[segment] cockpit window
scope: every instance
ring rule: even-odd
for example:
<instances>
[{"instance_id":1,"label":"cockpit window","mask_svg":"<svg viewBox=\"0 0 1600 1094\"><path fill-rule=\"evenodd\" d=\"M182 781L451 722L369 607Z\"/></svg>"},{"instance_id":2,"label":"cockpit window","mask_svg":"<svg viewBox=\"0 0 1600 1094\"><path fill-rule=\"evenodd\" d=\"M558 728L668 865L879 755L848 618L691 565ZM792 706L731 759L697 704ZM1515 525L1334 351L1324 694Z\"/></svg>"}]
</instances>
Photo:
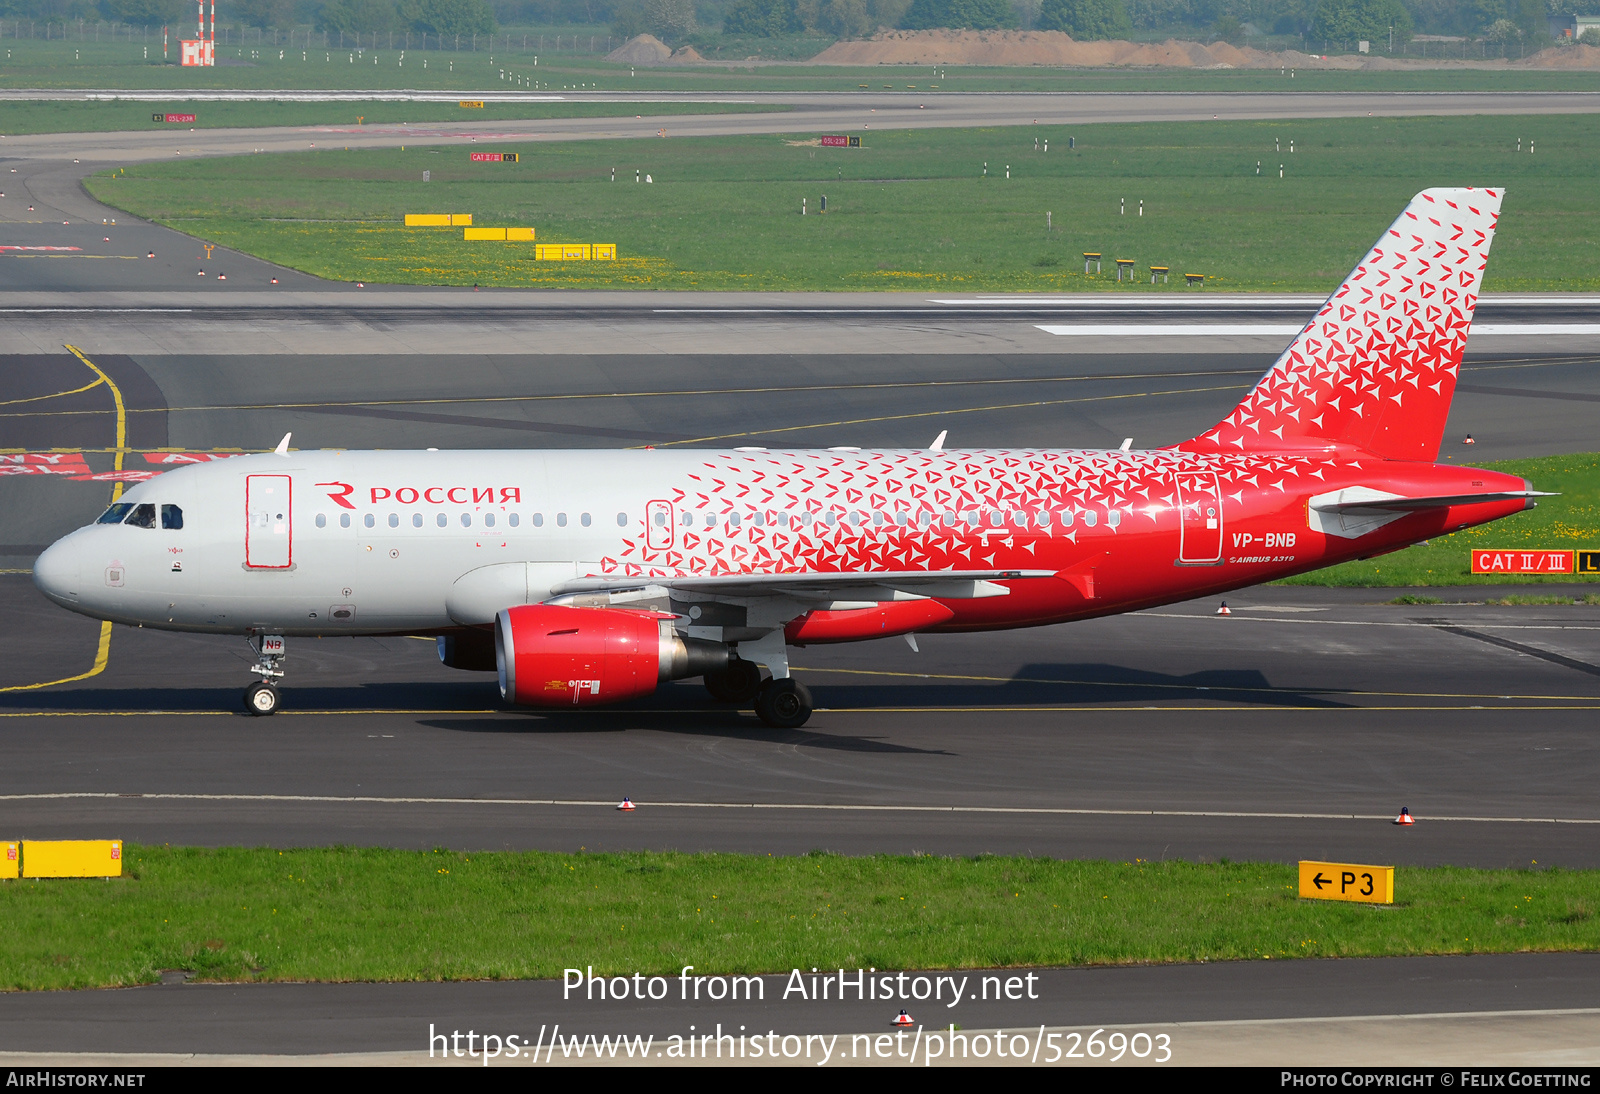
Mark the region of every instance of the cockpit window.
<instances>
[{"instance_id":1,"label":"cockpit window","mask_svg":"<svg viewBox=\"0 0 1600 1094\"><path fill-rule=\"evenodd\" d=\"M156 526L156 508L154 504L146 503L136 505L124 523L135 526L152 529Z\"/></svg>"},{"instance_id":2,"label":"cockpit window","mask_svg":"<svg viewBox=\"0 0 1600 1094\"><path fill-rule=\"evenodd\" d=\"M119 502L111 505L95 523L100 524L120 524L126 516L134 507L133 503L123 503Z\"/></svg>"},{"instance_id":3,"label":"cockpit window","mask_svg":"<svg viewBox=\"0 0 1600 1094\"><path fill-rule=\"evenodd\" d=\"M183 513L181 507L173 504L162 504L161 509L161 528L169 530L181 530L183 526Z\"/></svg>"}]
</instances>

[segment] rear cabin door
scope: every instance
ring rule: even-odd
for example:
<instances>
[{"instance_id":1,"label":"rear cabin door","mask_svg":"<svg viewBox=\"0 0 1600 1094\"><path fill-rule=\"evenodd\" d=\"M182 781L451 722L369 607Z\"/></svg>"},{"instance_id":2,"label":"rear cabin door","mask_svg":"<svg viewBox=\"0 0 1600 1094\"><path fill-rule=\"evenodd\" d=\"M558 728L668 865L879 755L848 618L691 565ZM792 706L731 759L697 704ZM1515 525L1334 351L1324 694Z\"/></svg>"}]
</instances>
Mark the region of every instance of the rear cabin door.
<instances>
[{"instance_id":1,"label":"rear cabin door","mask_svg":"<svg viewBox=\"0 0 1600 1094\"><path fill-rule=\"evenodd\" d=\"M1176 478L1181 513L1179 563L1197 565L1220 564L1223 544L1223 525L1222 500L1217 474L1210 471L1200 472L1180 472Z\"/></svg>"},{"instance_id":2,"label":"rear cabin door","mask_svg":"<svg viewBox=\"0 0 1600 1094\"><path fill-rule=\"evenodd\" d=\"M288 569L292 563L292 492L290 475L254 474L246 476L246 507L245 562L247 567L254 569Z\"/></svg>"}]
</instances>

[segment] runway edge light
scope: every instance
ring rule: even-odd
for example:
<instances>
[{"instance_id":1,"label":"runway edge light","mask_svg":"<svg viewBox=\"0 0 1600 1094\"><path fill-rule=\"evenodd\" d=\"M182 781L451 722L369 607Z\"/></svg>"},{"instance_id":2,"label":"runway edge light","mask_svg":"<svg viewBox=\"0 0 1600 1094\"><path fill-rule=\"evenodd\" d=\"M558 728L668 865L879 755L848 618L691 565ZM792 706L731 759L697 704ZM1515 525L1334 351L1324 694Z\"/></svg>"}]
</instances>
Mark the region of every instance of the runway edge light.
<instances>
[{"instance_id":1,"label":"runway edge light","mask_svg":"<svg viewBox=\"0 0 1600 1094\"><path fill-rule=\"evenodd\" d=\"M908 1027L915 1024L914 1019L908 1014L906 1010L902 1009L899 1013L892 1021L893 1025L899 1027Z\"/></svg>"},{"instance_id":2,"label":"runway edge light","mask_svg":"<svg viewBox=\"0 0 1600 1094\"><path fill-rule=\"evenodd\" d=\"M1400 813L1392 823L1398 826L1409 826L1414 824L1414 820L1410 814L1408 807L1402 807Z\"/></svg>"},{"instance_id":3,"label":"runway edge light","mask_svg":"<svg viewBox=\"0 0 1600 1094\"><path fill-rule=\"evenodd\" d=\"M636 807L629 798L625 797L616 808L619 811L634 811Z\"/></svg>"},{"instance_id":4,"label":"runway edge light","mask_svg":"<svg viewBox=\"0 0 1600 1094\"><path fill-rule=\"evenodd\" d=\"M1300 861L1298 865L1299 897L1303 899L1335 900L1371 904L1392 904L1394 900L1394 867L1315 861Z\"/></svg>"}]
</instances>

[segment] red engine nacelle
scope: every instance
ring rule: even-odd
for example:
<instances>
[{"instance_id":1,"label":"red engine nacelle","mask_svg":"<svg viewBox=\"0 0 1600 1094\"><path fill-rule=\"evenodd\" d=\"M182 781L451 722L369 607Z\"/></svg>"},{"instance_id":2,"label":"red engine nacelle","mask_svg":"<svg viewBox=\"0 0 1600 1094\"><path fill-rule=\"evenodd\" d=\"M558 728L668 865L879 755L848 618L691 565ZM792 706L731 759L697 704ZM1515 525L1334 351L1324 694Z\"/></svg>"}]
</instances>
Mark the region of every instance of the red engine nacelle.
<instances>
[{"instance_id":1,"label":"red engine nacelle","mask_svg":"<svg viewBox=\"0 0 1600 1094\"><path fill-rule=\"evenodd\" d=\"M606 608L579 608L549 605L526 605L500 611L495 620L495 650L501 694L510 703L538 706L594 705L617 702L652 693L661 681L699 675L726 667L730 652L724 644L677 637L670 619L653 613Z\"/></svg>"}]
</instances>

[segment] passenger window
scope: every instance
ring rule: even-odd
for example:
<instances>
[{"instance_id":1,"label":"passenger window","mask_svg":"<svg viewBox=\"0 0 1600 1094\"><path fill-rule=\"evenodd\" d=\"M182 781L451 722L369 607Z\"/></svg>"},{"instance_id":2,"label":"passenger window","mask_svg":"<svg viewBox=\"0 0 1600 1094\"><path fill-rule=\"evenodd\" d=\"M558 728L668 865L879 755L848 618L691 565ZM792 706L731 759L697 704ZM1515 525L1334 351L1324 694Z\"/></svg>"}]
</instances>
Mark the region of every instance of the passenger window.
<instances>
[{"instance_id":1,"label":"passenger window","mask_svg":"<svg viewBox=\"0 0 1600 1094\"><path fill-rule=\"evenodd\" d=\"M990 511L990 525L993 527L999 527L1003 525L1004 521L1004 514L1000 511Z\"/></svg>"},{"instance_id":2,"label":"passenger window","mask_svg":"<svg viewBox=\"0 0 1600 1094\"><path fill-rule=\"evenodd\" d=\"M765 514L759 511L752 514L751 519L752 524L757 527L763 527L765 524Z\"/></svg>"},{"instance_id":3,"label":"passenger window","mask_svg":"<svg viewBox=\"0 0 1600 1094\"><path fill-rule=\"evenodd\" d=\"M340 528L347 528L351 527L351 518L349 513L340 513ZM368 519L370 520L370 515Z\"/></svg>"},{"instance_id":4,"label":"passenger window","mask_svg":"<svg viewBox=\"0 0 1600 1094\"><path fill-rule=\"evenodd\" d=\"M468 513L462 513L460 519L462 527L470 527L472 523L472 516ZM443 520L441 520L441 524L444 524ZM443 518L443 514L441 514L441 518Z\"/></svg>"},{"instance_id":5,"label":"passenger window","mask_svg":"<svg viewBox=\"0 0 1600 1094\"><path fill-rule=\"evenodd\" d=\"M954 527L957 520L956 514L952 511L944 511L943 516L943 524L947 527Z\"/></svg>"},{"instance_id":6,"label":"passenger window","mask_svg":"<svg viewBox=\"0 0 1600 1094\"><path fill-rule=\"evenodd\" d=\"M132 503L119 503L111 505L97 520L96 524L120 524L133 507Z\"/></svg>"},{"instance_id":7,"label":"passenger window","mask_svg":"<svg viewBox=\"0 0 1600 1094\"><path fill-rule=\"evenodd\" d=\"M1117 510L1109 510L1107 516L1107 524L1114 529L1119 527L1122 519L1122 513Z\"/></svg>"},{"instance_id":8,"label":"passenger window","mask_svg":"<svg viewBox=\"0 0 1600 1094\"><path fill-rule=\"evenodd\" d=\"M532 516L532 523L534 527L538 528L543 526L544 519L542 513L534 513Z\"/></svg>"},{"instance_id":9,"label":"passenger window","mask_svg":"<svg viewBox=\"0 0 1600 1094\"><path fill-rule=\"evenodd\" d=\"M739 513L733 512L728 515L728 526L733 529L740 528L741 518Z\"/></svg>"},{"instance_id":10,"label":"passenger window","mask_svg":"<svg viewBox=\"0 0 1600 1094\"><path fill-rule=\"evenodd\" d=\"M1036 526L1042 528L1049 528L1051 521L1051 515L1049 511L1040 511L1035 517Z\"/></svg>"},{"instance_id":11,"label":"passenger window","mask_svg":"<svg viewBox=\"0 0 1600 1094\"><path fill-rule=\"evenodd\" d=\"M494 527L496 520L494 513L486 513L484 516L484 523L486 527Z\"/></svg>"},{"instance_id":12,"label":"passenger window","mask_svg":"<svg viewBox=\"0 0 1600 1094\"><path fill-rule=\"evenodd\" d=\"M510 526L514 528L519 526L520 519L518 513L510 513L508 516L508 522Z\"/></svg>"},{"instance_id":13,"label":"passenger window","mask_svg":"<svg viewBox=\"0 0 1600 1094\"><path fill-rule=\"evenodd\" d=\"M682 515L682 525L688 527L693 526L694 516L691 512L685 511Z\"/></svg>"},{"instance_id":14,"label":"passenger window","mask_svg":"<svg viewBox=\"0 0 1600 1094\"><path fill-rule=\"evenodd\" d=\"M876 527L882 527L884 523L884 515L882 511L873 511L873 525Z\"/></svg>"},{"instance_id":15,"label":"passenger window","mask_svg":"<svg viewBox=\"0 0 1600 1094\"><path fill-rule=\"evenodd\" d=\"M659 510L653 514L653 523L658 527L665 527L666 523L666 512Z\"/></svg>"},{"instance_id":16,"label":"passenger window","mask_svg":"<svg viewBox=\"0 0 1600 1094\"><path fill-rule=\"evenodd\" d=\"M903 527L907 526L910 522L909 514L902 512L898 512L896 515L896 523Z\"/></svg>"},{"instance_id":17,"label":"passenger window","mask_svg":"<svg viewBox=\"0 0 1600 1094\"><path fill-rule=\"evenodd\" d=\"M1074 524L1075 516L1073 510L1065 510L1060 512L1060 523L1062 527L1069 528Z\"/></svg>"},{"instance_id":18,"label":"passenger window","mask_svg":"<svg viewBox=\"0 0 1600 1094\"><path fill-rule=\"evenodd\" d=\"M558 527L565 527L567 524L567 515L564 513L558 513L556 519L556 523Z\"/></svg>"},{"instance_id":19,"label":"passenger window","mask_svg":"<svg viewBox=\"0 0 1600 1094\"><path fill-rule=\"evenodd\" d=\"M1025 528L1028 524L1028 518L1026 512L1022 511L1016 511L1013 515L1013 522L1015 526Z\"/></svg>"},{"instance_id":20,"label":"passenger window","mask_svg":"<svg viewBox=\"0 0 1600 1094\"><path fill-rule=\"evenodd\" d=\"M315 525L319 528L325 528L327 522L325 514L319 513L315 515Z\"/></svg>"},{"instance_id":21,"label":"passenger window","mask_svg":"<svg viewBox=\"0 0 1600 1094\"><path fill-rule=\"evenodd\" d=\"M921 528L926 529L931 525L931 514L927 511L921 511L918 516L918 523Z\"/></svg>"},{"instance_id":22,"label":"passenger window","mask_svg":"<svg viewBox=\"0 0 1600 1094\"><path fill-rule=\"evenodd\" d=\"M617 523L619 527L626 527L628 523L627 516L625 512L619 512L617 515Z\"/></svg>"},{"instance_id":23,"label":"passenger window","mask_svg":"<svg viewBox=\"0 0 1600 1094\"><path fill-rule=\"evenodd\" d=\"M980 519L980 514L976 511L968 511L965 516L966 522L969 527L977 527Z\"/></svg>"},{"instance_id":24,"label":"passenger window","mask_svg":"<svg viewBox=\"0 0 1600 1094\"><path fill-rule=\"evenodd\" d=\"M591 526L591 517L589 513L586 512L581 514L580 520L581 525L586 528Z\"/></svg>"},{"instance_id":25,"label":"passenger window","mask_svg":"<svg viewBox=\"0 0 1600 1094\"><path fill-rule=\"evenodd\" d=\"M830 510L826 513L825 517L827 525L831 527L836 525L838 518L836 512Z\"/></svg>"},{"instance_id":26,"label":"passenger window","mask_svg":"<svg viewBox=\"0 0 1600 1094\"><path fill-rule=\"evenodd\" d=\"M183 526L183 513L179 506L171 504L162 504L161 509L161 527L166 530L181 530Z\"/></svg>"},{"instance_id":27,"label":"passenger window","mask_svg":"<svg viewBox=\"0 0 1600 1094\"><path fill-rule=\"evenodd\" d=\"M414 513L412 519L412 524L414 528L421 528L423 525L423 516L419 513Z\"/></svg>"},{"instance_id":28,"label":"passenger window","mask_svg":"<svg viewBox=\"0 0 1600 1094\"><path fill-rule=\"evenodd\" d=\"M789 516L787 512L780 512L775 515L775 523L778 528L787 528L789 524Z\"/></svg>"},{"instance_id":29,"label":"passenger window","mask_svg":"<svg viewBox=\"0 0 1600 1094\"><path fill-rule=\"evenodd\" d=\"M716 515L715 513L705 513L705 527L710 528L715 527L717 522Z\"/></svg>"},{"instance_id":30,"label":"passenger window","mask_svg":"<svg viewBox=\"0 0 1600 1094\"><path fill-rule=\"evenodd\" d=\"M443 512L436 514L436 525L441 528L447 527L448 523L448 518Z\"/></svg>"},{"instance_id":31,"label":"passenger window","mask_svg":"<svg viewBox=\"0 0 1600 1094\"><path fill-rule=\"evenodd\" d=\"M1092 511L1086 511L1084 514L1084 522L1087 527L1095 527L1098 521L1098 517L1096 513Z\"/></svg>"},{"instance_id":32,"label":"passenger window","mask_svg":"<svg viewBox=\"0 0 1600 1094\"><path fill-rule=\"evenodd\" d=\"M388 514L388 525L392 528L398 528L400 523L399 515L395 513Z\"/></svg>"},{"instance_id":33,"label":"passenger window","mask_svg":"<svg viewBox=\"0 0 1600 1094\"><path fill-rule=\"evenodd\" d=\"M156 528L156 514L154 504L137 504L126 520L127 524L150 529Z\"/></svg>"}]
</instances>

